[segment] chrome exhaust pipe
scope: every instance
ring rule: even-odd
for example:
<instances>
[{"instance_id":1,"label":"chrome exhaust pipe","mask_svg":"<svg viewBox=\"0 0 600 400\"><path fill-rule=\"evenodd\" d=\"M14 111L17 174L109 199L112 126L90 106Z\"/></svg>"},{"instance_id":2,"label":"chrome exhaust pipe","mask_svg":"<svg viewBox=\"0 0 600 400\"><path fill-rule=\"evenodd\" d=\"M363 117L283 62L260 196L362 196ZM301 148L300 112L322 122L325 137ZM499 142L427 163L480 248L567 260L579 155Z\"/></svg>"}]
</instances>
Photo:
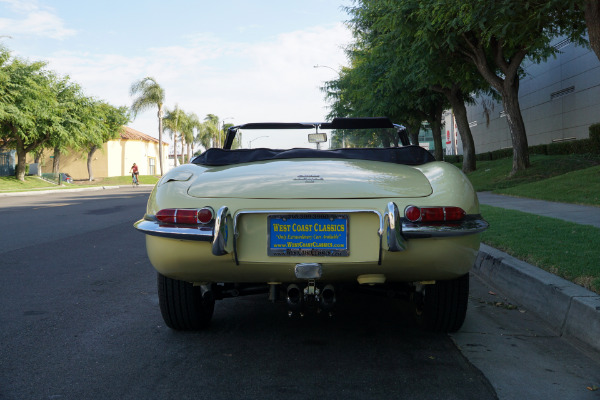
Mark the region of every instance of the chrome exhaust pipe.
<instances>
[{"instance_id":1,"label":"chrome exhaust pipe","mask_svg":"<svg viewBox=\"0 0 600 400\"><path fill-rule=\"evenodd\" d=\"M290 284L287 288L287 296L286 301L290 310L298 311L298 310L302 309L303 293L299 286L295 284Z\"/></svg>"},{"instance_id":2,"label":"chrome exhaust pipe","mask_svg":"<svg viewBox=\"0 0 600 400\"><path fill-rule=\"evenodd\" d=\"M320 301L320 307L325 311L331 310L335 306L336 300L335 289L333 285L329 284L323 288L321 292Z\"/></svg>"}]
</instances>

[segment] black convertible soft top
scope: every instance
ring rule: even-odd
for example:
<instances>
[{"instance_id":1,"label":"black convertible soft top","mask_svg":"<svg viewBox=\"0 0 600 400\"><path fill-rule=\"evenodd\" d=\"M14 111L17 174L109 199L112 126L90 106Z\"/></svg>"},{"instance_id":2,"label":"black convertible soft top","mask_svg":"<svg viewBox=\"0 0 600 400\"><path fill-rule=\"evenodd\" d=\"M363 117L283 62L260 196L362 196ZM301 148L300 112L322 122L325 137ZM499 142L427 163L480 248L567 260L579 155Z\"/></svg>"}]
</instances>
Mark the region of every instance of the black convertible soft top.
<instances>
[{"instance_id":1,"label":"black convertible soft top","mask_svg":"<svg viewBox=\"0 0 600 400\"><path fill-rule=\"evenodd\" d=\"M326 150L320 150L304 148L297 148L286 150L278 150L265 148L232 150L213 148L207 150L192 161L195 164L211 166L220 166L253 162L272 160L309 158L322 159L352 159L377 161L409 165L419 165L436 160L427 150L419 146L404 146L406 147L382 148L353 148Z\"/></svg>"},{"instance_id":2,"label":"black convertible soft top","mask_svg":"<svg viewBox=\"0 0 600 400\"><path fill-rule=\"evenodd\" d=\"M228 129L223 149L211 148L191 161L195 164L214 166L220 166L270 160L307 158L326 159L354 159L376 161L410 165L419 165L436 160L429 152L418 146L410 146L404 126L393 124L387 117L375 117L373 118L335 118L330 122L308 123L251 123L232 127ZM241 129L273 129L277 130L294 129L319 129L359 129L396 128L400 140L404 146L389 148L351 148L327 150L320 150L305 148L297 148L285 150L280 150L263 148L253 149L241 149L231 150L236 133Z\"/></svg>"}]
</instances>

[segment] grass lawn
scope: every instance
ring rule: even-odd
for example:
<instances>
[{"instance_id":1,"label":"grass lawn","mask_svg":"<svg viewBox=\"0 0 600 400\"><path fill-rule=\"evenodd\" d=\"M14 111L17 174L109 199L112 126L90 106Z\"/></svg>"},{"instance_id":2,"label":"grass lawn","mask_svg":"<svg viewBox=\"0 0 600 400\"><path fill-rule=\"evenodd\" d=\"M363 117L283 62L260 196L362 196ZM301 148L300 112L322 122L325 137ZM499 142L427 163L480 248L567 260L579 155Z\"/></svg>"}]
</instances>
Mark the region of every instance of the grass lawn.
<instances>
[{"instance_id":1,"label":"grass lawn","mask_svg":"<svg viewBox=\"0 0 600 400\"><path fill-rule=\"evenodd\" d=\"M477 161L477 170L467 175L477 191L495 191L540 181L566 174L569 172L600 166L600 156L592 155L546 156L544 155L530 155L531 167L510 177L509 174L512 168L512 158L507 158L491 161Z\"/></svg>"},{"instance_id":2,"label":"grass lawn","mask_svg":"<svg viewBox=\"0 0 600 400\"><path fill-rule=\"evenodd\" d=\"M490 228L483 233L482 240L486 244L510 254L519 259L527 262L578 284L597 293L600 293L600 249L600 228L572 223L552 218L489 206L481 205L482 216L490 223Z\"/></svg>"},{"instance_id":3,"label":"grass lawn","mask_svg":"<svg viewBox=\"0 0 600 400\"><path fill-rule=\"evenodd\" d=\"M26 176L24 182L19 181L16 177L12 176L0 176L0 192L28 191L30 190L41 189L57 188L57 185L47 182L37 177L30 176Z\"/></svg>"},{"instance_id":4,"label":"grass lawn","mask_svg":"<svg viewBox=\"0 0 600 400\"><path fill-rule=\"evenodd\" d=\"M132 180L131 176L118 176L116 177L99 178L91 182L87 181L75 181L74 185L99 186L124 186L132 184ZM151 184L153 185L157 183L160 177L158 176L144 176L140 175L139 180L140 184Z\"/></svg>"},{"instance_id":5,"label":"grass lawn","mask_svg":"<svg viewBox=\"0 0 600 400\"><path fill-rule=\"evenodd\" d=\"M564 174L540 181L519 185L504 189L495 190L494 193L552 201L600 206L600 166L569 172Z\"/></svg>"},{"instance_id":6,"label":"grass lawn","mask_svg":"<svg viewBox=\"0 0 600 400\"><path fill-rule=\"evenodd\" d=\"M131 177L129 176L102 178L97 179L91 182L83 180L77 180L72 184L64 184L59 187L52 183L47 182L37 177L29 176L25 176L25 182L21 182L13 176L7 177L0 177L0 192L13 192L34 190L47 189L64 189L97 186L122 186L131 185ZM156 184L160 177L156 176L139 176L140 184Z\"/></svg>"}]
</instances>

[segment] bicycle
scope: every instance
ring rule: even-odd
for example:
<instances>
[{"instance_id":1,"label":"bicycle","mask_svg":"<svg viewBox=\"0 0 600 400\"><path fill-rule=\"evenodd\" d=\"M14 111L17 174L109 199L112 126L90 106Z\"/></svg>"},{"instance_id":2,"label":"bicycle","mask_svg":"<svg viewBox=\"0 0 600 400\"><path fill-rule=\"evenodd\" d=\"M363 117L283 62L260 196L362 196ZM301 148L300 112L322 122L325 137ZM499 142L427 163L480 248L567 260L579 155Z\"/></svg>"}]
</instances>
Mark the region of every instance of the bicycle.
<instances>
[{"instance_id":1,"label":"bicycle","mask_svg":"<svg viewBox=\"0 0 600 400\"><path fill-rule=\"evenodd\" d=\"M140 186L139 185L139 183L138 179L137 174L133 173L132 176L132 187Z\"/></svg>"}]
</instances>

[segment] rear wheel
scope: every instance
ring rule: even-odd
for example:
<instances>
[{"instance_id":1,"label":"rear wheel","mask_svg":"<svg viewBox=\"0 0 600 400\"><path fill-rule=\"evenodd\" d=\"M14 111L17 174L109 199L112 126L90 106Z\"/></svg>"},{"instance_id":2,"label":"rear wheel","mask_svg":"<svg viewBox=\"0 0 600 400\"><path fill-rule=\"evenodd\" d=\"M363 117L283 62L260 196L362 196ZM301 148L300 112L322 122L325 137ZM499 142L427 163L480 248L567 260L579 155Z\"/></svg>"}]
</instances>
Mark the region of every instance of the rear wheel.
<instances>
[{"instance_id":1,"label":"rear wheel","mask_svg":"<svg viewBox=\"0 0 600 400\"><path fill-rule=\"evenodd\" d=\"M469 273L452 280L438 281L432 285L426 285L422 294L415 297L415 311L417 323L425 329L440 332L453 332L459 330L465 319L468 301L469 287Z\"/></svg>"},{"instance_id":2,"label":"rear wheel","mask_svg":"<svg viewBox=\"0 0 600 400\"><path fill-rule=\"evenodd\" d=\"M162 316L167 326L176 330L199 330L208 327L214 311L214 299L211 291L206 291L203 296L201 287L192 284L188 282L172 279L158 273L158 289L159 303Z\"/></svg>"}]
</instances>

